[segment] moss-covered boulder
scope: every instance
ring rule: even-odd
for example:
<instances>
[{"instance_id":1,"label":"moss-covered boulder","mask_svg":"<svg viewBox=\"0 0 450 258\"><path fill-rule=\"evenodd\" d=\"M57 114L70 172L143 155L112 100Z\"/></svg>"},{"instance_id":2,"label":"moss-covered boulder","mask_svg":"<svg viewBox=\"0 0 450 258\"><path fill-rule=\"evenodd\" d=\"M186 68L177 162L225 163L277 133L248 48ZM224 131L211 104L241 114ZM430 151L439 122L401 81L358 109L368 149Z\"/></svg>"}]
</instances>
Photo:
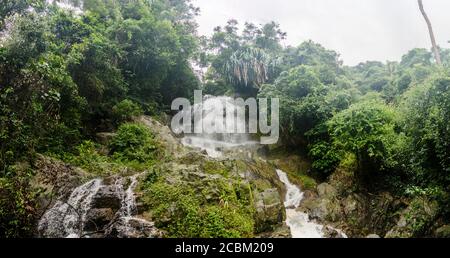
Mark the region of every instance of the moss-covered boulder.
<instances>
[{"instance_id":1,"label":"moss-covered boulder","mask_svg":"<svg viewBox=\"0 0 450 258\"><path fill-rule=\"evenodd\" d=\"M262 192L255 192L255 203L256 207L255 218L255 222L256 232L259 233L267 231L271 231L278 227L282 225L285 216L284 213L284 207L281 198L280 194L276 188L271 188L273 189L268 189Z\"/></svg>"},{"instance_id":2,"label":"moss-covered boulder","mask_svg":"<svg viewBox=\"0 0 450 258\"><path fill-rule=\"evenodd\" d=\"M419 237L424 235L435 219L438 214L439 207L437 201L432 201L422 197L419 197L412 200L409 205L402 213L397 223L386 235L387 238L404 238Z\"/></svg>"}]
</instances>

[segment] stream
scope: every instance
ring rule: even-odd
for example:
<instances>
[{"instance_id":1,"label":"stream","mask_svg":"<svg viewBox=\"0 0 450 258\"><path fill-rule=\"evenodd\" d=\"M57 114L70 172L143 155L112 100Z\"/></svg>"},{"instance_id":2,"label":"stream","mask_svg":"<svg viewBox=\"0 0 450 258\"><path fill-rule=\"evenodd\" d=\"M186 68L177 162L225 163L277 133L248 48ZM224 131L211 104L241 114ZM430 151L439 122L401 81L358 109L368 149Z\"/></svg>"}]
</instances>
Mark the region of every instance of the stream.
<instances>
[{"instance_id":1,"label":"stream","mask_svg":"<svg viewBox=\"0 0 450 258\"><path fill-rule=\"evenodd\" d=\"M324 237L323 226L310 221L308 214L296 210L303 199L303 193L299 187L290 182L286 173L278 169L276 171L281 182L285 185L287 192L284 204L286 209L286 223L290 230L293 238L320 238ZM186 136L181 140L184 145L205 150L210 157L217 158L225 156L227 151L235 149L243 153L246 148L251 148L259 145L257 141L252 141L249 134L209 134L203 133L201 134L184 135ZM214 107L224 102L230 103L231 97L219 97L205 96L203 102L203 122L209 125L215 126L215 119L225 115L223 112L217 112ZM235 122L237 126L246 126L246 118L237 116ZM194 112L200 106L194 106L192 111ZM240 107L234 106L236 110ZM224 121L231 121L226 119Z\"/></svg>"},{"instance_id":2,"label":"stream","mask_svg":"<svg viewBox=\"0 0 450 258\"><path fill-rule=\"evenodd\" d=\"M127 177L117 177L111 182L101 178L94 179L74 189L69 197L60 197L51 208L46 211L39 222L38 229L40 236L53 238L114 237L158 237L158 232L153 223L137 217L137 208L134 190L138 183L138 175ZM252 156L251 151L259 147L259 142L253 140L249 134L237 134L225 133L215 134L202 133L185 135L181 140L184 145L205 151L207 155L213 158L220 158L230 153L237 153L239 157ZM290 182L286 173L280 170L276 170L277 175L286 188L286 195L284 205L286 209L286 224L290 229L293 238L319 238L324 237L323 226L309 220L308 214L297 211L304 195L300 188ZM225 126L215 124L217 117L227 121L223 112L214 111L214 106L232 99L228 97L219 97L205 96L203 103L203 122L213 126ZM246 117L236 117L234 126L246 126ZM194 111L202 106L193 106Z\"/></svg>"},{"instance_id":3,"label":"stream","mask_svg":"<svg viewBox=\"0 0 450 258\"><path fill-rule=\"evenodd\" d=\"M303 199L304 195L301 191L299 187L295 185L290 182L286 173L278 169L277 168L277 173L280 180L285 185L287 190L284 204L286 209L286 223L289 227L293 238L323 238L323 226L315 223L309 220L308 214L302 212L296 211L300 204Z\"/></svg>"}]
</instances>

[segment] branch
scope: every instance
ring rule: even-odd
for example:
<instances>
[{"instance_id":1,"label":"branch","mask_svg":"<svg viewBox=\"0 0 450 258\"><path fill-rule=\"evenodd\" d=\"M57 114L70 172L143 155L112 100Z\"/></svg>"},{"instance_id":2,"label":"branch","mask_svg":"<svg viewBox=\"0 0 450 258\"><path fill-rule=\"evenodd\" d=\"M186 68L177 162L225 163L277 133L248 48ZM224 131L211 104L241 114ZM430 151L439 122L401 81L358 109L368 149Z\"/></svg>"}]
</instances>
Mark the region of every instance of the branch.
<instances>
[{"instance_id":1,"label":"branch","mask_svg":"<svg viewBox=\"0 0 450 258\"><path fill-rule=\"evenodd\" d=\"M431 22L429 18L424 9L423 2L422 0L418 0L419 8L427 24L431 40L436 62L438 65L442 65L442 63L440 53L436 43L436 41L432 26Z\"/></svg>"}]
</instances>

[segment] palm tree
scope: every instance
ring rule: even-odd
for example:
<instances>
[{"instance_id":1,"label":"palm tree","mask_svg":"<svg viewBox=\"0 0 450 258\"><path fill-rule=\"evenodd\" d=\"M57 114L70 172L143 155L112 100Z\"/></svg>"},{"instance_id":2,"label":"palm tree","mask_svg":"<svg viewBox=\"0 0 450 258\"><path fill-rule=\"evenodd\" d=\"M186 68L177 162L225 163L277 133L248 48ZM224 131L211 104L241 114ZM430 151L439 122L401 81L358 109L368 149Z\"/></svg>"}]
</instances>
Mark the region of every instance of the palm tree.
<instances>
[{"instance_id":1,"label":"palm tree","mask_svg":"<svg viewBox=\"0 0 450 258\"><path fill-rule=\"evenodd\" d=\"M238 50L231 55L229 59L225 64L223 68L227 79L230 83L237 87L249 87L258 88L269 79L270 58L263 49L252 47L245 47L239 50Z\"/></svg>"},{"instance_id":2,"label":"palm tree","mask_svg":"<svg viewBox=\"0 0 450 258\"><path fill-rule=\"evenodd\" d=\"M442 65L442 63L440 53L436 43L436 41L432 26L430 19L429 20L428 16L425 11L424 8L422 0L418 0L419 8L427 24L431 40L434 53L436 61L438 65Z\"/></svg>"}]
</instances>

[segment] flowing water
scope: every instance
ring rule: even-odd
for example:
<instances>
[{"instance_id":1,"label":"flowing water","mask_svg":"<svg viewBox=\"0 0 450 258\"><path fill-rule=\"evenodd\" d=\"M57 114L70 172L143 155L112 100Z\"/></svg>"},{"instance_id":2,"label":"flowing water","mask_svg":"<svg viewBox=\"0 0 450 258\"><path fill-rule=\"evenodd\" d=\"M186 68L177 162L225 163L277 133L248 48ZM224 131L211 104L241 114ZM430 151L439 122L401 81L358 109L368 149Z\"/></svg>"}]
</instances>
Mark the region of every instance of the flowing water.
<instances>
[{"instance_id":1,"label":"flowing water","mask_svg":"<svg viewBox=\"0 0 450 258\"><path fill-rule=\"evenodd\" d=\"M193 121L194 127L194 132L202 131L202 133L185 135L181 141L184 145L205 150L209 156L216 158L222 157L225 152L235 149L249 147L257 145L259 143L252 140L248 133L226 133L226 128L230 123L236 132L238 127L248 129L244 112L242 112L242 107L235 105L233 98L223 96L219 97L205 96L202 103L194 105L191 111L192 113L201 112L202 116L195 117ZM233 117L226 117L226 111L216 107L226 107L235 110ZM214 128L218 131L224 133L207 133L210 128Z\"/></svg>"},{"instance_id":2,"label":"flowing water","mask_svg":"<svg viewBox=\"0 0 450 258\"><path fill-rule=\"evenodd\" d=\"M39 222L38 229L45 237L65 237L72 238L82 236L86 214L90 207L93 197L100 189L102 182L99 178L94 180L90 181L85 184L78 187L73 191L67 201L57 201L54 206L45 213Z\"/></svg>"},{"instance_id":3,"label":"flowing water","mask_svg":"<svg viewBox=\"0 0 450 258\"><path fill-rule=\"evenodd\" d=\"M284 204L286 208L286 224L290 227L292 238L319 238L323 237L323 226L315 223L309 220L308 214L296 211L300 204L303 198L303 193L298 186L292 184L288 179L287 174L280 170L277 170L278 176L285 186L287 190L286 199ZM243 148L250 145L259 144L251 140L249 134L209 134L203 133L201 134L186 135L182 140L182 144L199 148L207 151L208 155L212 157L221 157L227 149L238 148ZM217 126L214 122L223 117L225 112L213 108L219 105L223 105L224 101L229 103L232 99L228 97L215 97L207 96L203 101L203 107L199 106L194 106L192 112L199 108L203 108L206 112L203 112L203 121L205 125ZM236 123L237 126L246 126L246 118L237 116ZM195 126L202 126L200 123ZM208 112L209 109L213 111ZM234 108L240 108L235 106Z\"/></svg>"},{"instance_id":4,"label":"flowing water","mask_svg":"<svg viewBox=\"0 0 450 258\"><path fill-rule=\"evenodd\" d=\"M286 224L291 228L291 234L293 238L323 238L323 226L315 223L309 220L308 214L302 212L296 211L300 204L303 199L304 195L298 186L294 185L290 182L286 173L280 170L277 170L277 173L280 179L285 185L287 190L284 204L286 208Z\"/></svg>"},{"instance_id":5,"label":"flowing water","mask_svg":"<svg viewBox=\"0 0 450 258\"><path fill-rule=\"evenodd\" d=\"M103 179L94 179L74 189L67 201L59 200L44 214L39 223L38 228L41 235L45 237L88 237L91 232L86 231L86 225L89 221L89 211L96 208L94 202L95 198L107 187L119 201L120 207L115 213L116 223L114 229L118 236L126 237L135 236L145 231L152 233L154 229L153 223L136 217L137 209L134 190L138 182L139 175L129 177L119 178L111 185L106 185ZM299 206L303 198L303 194L299 187L291 183L283 171L277 170L278 177L284 184L287 190L286 197L284 204L286 208L286 224L290 227L292 238L318 238L323 237L322 226L310 221L307 214L296 210ZM236 134L228 133L214 134L202 133L200 134L185 135L181 142L185 145L198 148L206 151L208 155L215 158L220 157L233 150L241 153L247 148L257 146L258 142L252 141L249 134ZM203 107L203 122L213 126L226 126L214 124L224 117L224 113L212 108L218 105L233 100L228 97L206 97L203 102L203 106L194 106L194 110ZM246 118L237 116L235 126L246 126Z\"/></svg>"},{"instance_id":6,"label":"flowing water","mask_svg":"<svg viewBox=\"0 0 450 258\"><path fill-rule=\"evenodd\" d=\"M74 189L67 200L58 200L53 207L47 210L39 222L38 229L42 236L47 237L59 237L74 238L87 237L92 233L92 230L86 230L87 223L90 223L89 218L89 212L93 209L100 208L95 206L95 198L115 199L120 204L120 208L116 211L115 218L119 223L118 230L121 235L126 236L131 232L134 232L135 228L129 224L132 222L139 222L143 225L148 226L149 222L133 217L137 212L136 202L134 190L138 182L138 174L134 176L116 179L112 185L106 185L102 179L94 179ZM100 192L106 189L107 195L102 197Z\"/></svg>"}]
</instances>

